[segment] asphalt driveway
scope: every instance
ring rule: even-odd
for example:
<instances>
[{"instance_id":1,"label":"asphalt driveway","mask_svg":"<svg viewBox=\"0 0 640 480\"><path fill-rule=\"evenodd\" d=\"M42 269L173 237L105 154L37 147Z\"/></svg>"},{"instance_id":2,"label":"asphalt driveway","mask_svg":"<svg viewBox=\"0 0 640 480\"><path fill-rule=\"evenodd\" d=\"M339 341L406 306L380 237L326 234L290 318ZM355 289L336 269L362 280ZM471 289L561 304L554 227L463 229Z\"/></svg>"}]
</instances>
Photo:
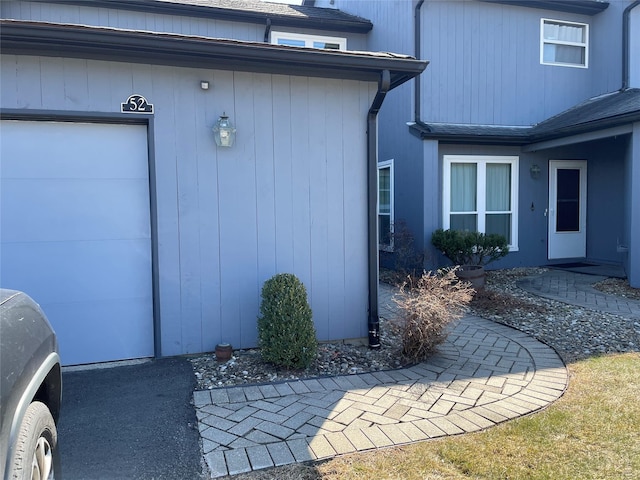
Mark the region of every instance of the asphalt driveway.
<instances>
[{"instance_id":1,"label":"asphalt driveway","mask_svg":"<svg viewBox=\"0 0 640 480\"><path fill-rule=\"evenodd\" d=\"M117 479L155 479L202 479L202 465L195 411L191 403L195 380L189 361L183 358L168 358L135 365L63 373L63 403L59 426L59 439L63 478L67 480Z\"/></svg>"}]
</instances>

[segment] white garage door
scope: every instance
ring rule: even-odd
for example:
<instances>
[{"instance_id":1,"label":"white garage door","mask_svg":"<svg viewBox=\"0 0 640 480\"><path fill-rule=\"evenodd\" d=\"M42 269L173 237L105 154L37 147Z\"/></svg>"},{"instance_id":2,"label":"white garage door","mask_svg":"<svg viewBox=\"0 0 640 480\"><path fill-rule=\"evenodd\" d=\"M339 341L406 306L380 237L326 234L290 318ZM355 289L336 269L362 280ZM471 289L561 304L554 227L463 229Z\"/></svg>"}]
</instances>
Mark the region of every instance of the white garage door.
<instances>
[{"instance_id":1,"label":"white garage door","mask_svg":"<svg viewBox=\"0 0 640 480\"><path fill-rule=\"evenodd\" d=\"M25 291L39 303L49 318L58 336L63 364L69 365L154 356L148 159L146 126L4 120L0 126L0 280L1 287Z\"/></svg>"}]
</instances>

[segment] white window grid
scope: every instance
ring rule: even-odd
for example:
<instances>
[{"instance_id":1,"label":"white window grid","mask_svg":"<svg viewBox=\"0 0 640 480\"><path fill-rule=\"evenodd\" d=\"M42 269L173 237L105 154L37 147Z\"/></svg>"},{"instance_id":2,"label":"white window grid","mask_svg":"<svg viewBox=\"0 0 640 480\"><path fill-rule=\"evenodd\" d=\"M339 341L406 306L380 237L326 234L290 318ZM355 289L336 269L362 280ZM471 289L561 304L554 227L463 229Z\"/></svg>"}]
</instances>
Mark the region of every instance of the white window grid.
<instances>
[{"instance_id":1,"label":"white window grid","mask_svg":"<svg viewBox=\"0 0 640 480\"><path fill-rule=\"evenodd\" d=\"M572 22L562 20L558 20L546 18L541 18L540 29L540 64L547 65L580 68L588 68L589 62L589 25L584 23ZM544 60L544 48L545 44L558 45L564 45L578 47L584 49L584 64L556 62L549 62ZM582 28L584 41L579 42L545 38L545 24L555 24L571 26Z\"/></svg>"},{"instance_id":2,"label":"white window grid","mask_svg":"<svg viewBox=\"0 0 640 480\"><path fill-rule=\"evenodd\" d=\"M486 214L486 164L511 164L511 184L510 199L511 211L491 211L492 214L498 214L507 213L511 214L511 237L509 247L510 251L518 251L518 202L519 156L456 155L443 155L443 207L442 214L443 230L450 229L451 201L451 165L457 163L473 163L477 164L476 191L476 211L464 211L464 214L477 214L477 231L485 234Z\"/></svg>"},{"instance_id":3,"label":"white window grid","mask_svg":"<svg viewBox=\"0 0 640 480\"><path fill-rule=\"evenodd\" d=\"M394 247L394 180L394 159L383 161L378 163L378 172L383 169L389 169L390 193L389 219L390 225L390 244L379 244L379 249L385 251L393 251ZM378 194L377 211L378 216L383 215L387 215L387 213L381 213L380 208L380 200ZM378 187L377 185L378 193L380 188L379 181L380 177L378 173Z\"/></svg>"},{"instance_id":4,"label":"white window grid","mask_svg":"<svg viewBox=\"0 0 640 480\"><path fill-rule=\"evenodd\" d=\"M273 31L271 33L271 44L280 44L280 41L294 41L303 42L305 48L323 48L316 46L316 43L329 43L336 44L339 46L338 50L347 50L347 38L338 37L314 35L286 32Z\"/></svg>"}]
</instances>

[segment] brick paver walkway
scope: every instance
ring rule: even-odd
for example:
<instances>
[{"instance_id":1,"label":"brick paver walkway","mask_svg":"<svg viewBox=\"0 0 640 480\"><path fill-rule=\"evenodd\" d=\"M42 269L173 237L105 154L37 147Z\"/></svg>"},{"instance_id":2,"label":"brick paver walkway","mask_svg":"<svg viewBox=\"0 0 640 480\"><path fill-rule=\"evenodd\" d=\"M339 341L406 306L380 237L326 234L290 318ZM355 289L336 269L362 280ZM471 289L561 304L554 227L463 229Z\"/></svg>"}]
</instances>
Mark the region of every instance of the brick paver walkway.
<instances>
[{"instance_id":1,"label":"brick paver walkway","mask_svg":"<svg viewBox=\"0 0 640 480\"><path fill-rule=\"evenodd\" d=\"M517 283L519 287L536 295L570 304L608 313L616 314L634 320L640 319L640 302L613 295L609 295L594 289L592 285L608 277L603 276L591 275L555 270L550 270L542 274L524 278Z\"/></svg>"},{"instance_id":2,"label":"brick paver walkway","mask_svg":"<svg viewBox=\"0 0 640 480\"><path fill-rule=\"evenodd\" d=\"M194 398L206 462L213 478L281 465L320 459L342 454L410 443L443 436L478 431L543 408L560 397L567 386L568 376L563 362L551 348L516 330L476 317L466 317L456 324L437 354L424 363L408 368L390 371L312 379L272 384L246 386L195 392ZM380 294L381 316L393 316L392 291L383 285Z\"/></svg>"}]
</instances>

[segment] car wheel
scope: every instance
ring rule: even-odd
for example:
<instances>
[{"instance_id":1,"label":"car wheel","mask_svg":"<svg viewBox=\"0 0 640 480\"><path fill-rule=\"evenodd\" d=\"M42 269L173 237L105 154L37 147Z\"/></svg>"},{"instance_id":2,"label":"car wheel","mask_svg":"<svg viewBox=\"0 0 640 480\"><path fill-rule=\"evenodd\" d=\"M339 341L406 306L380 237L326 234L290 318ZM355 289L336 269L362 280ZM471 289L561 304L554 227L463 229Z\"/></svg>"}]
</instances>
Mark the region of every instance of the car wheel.
<instances>
[{"instance_id":1,"label":"car wheel","mask_svg":"<svg viewBox=\"0 0 640 480\"><path fill-rule=\"evenodd\" d=\"M13 480L51 480L55 478L54 467L58 468L57 430L51 414L46 405L40 402L33 402L28 407L20 428L16 445L9 478Z\"/></svg>"}]
</instances>

